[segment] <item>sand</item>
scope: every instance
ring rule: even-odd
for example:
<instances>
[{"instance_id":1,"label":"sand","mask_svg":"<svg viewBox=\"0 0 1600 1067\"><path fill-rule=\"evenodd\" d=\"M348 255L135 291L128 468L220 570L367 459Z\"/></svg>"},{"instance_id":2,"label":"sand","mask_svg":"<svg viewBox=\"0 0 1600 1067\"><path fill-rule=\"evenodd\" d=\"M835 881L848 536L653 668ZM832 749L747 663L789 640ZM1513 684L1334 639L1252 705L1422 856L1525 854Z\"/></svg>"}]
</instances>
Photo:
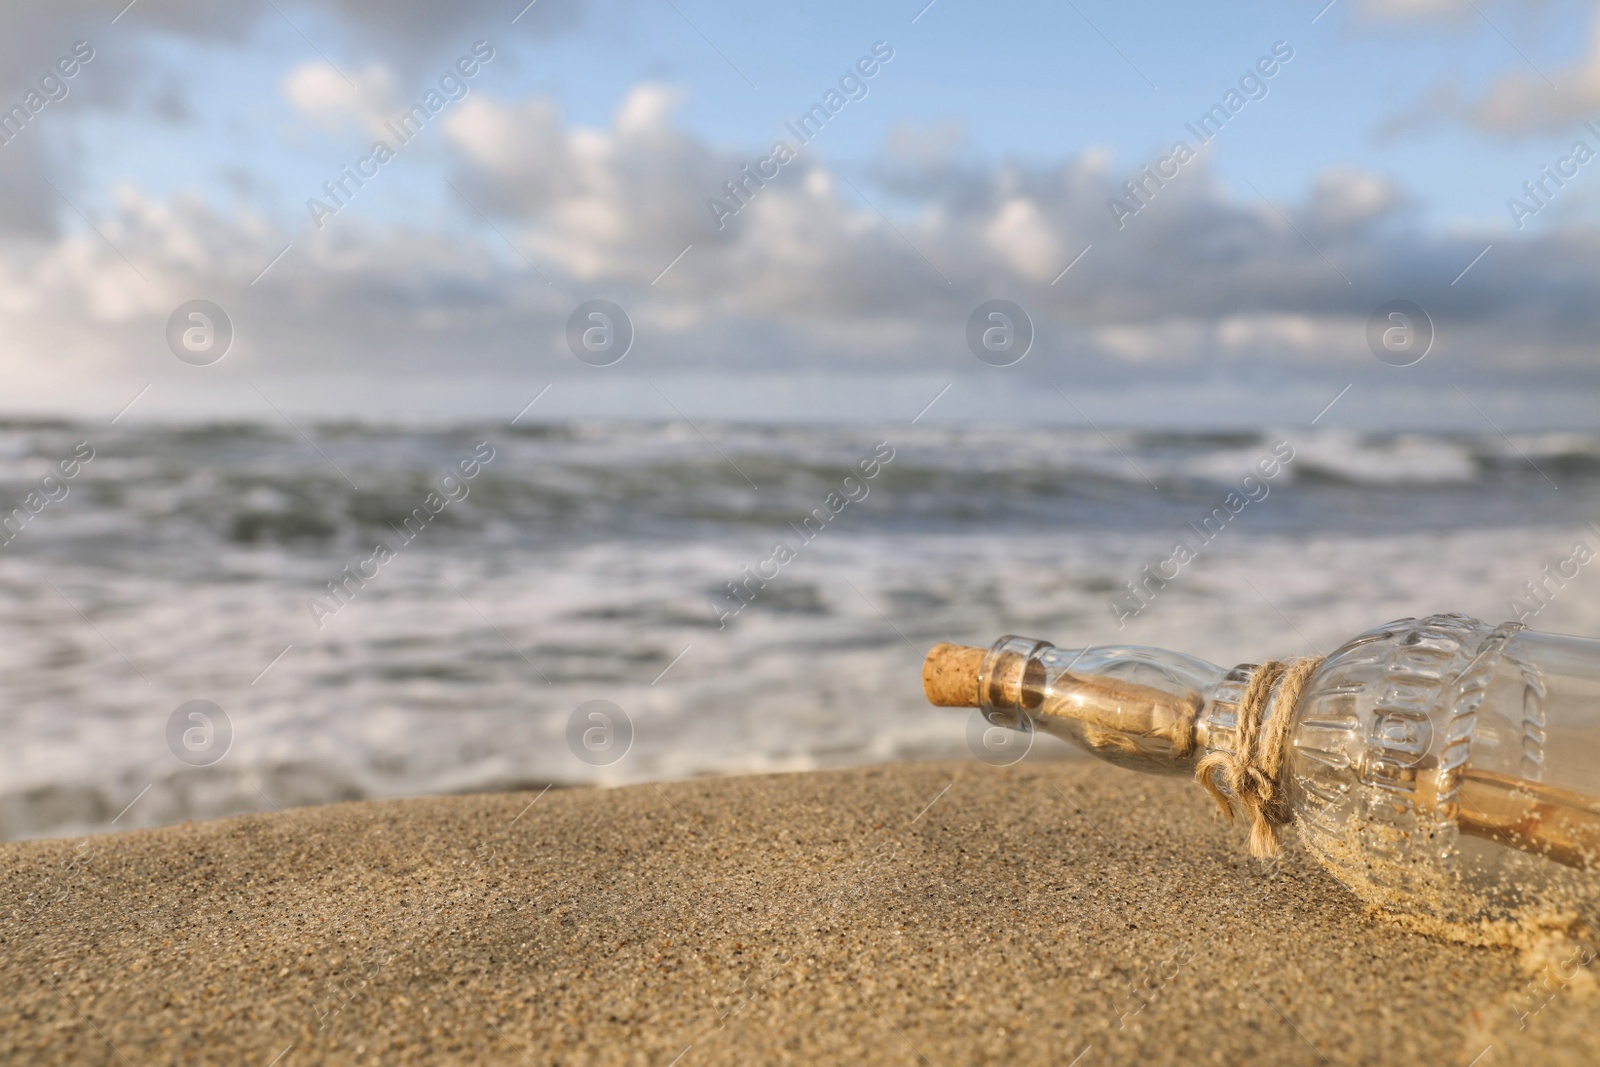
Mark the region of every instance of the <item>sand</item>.
<instances>
[{"instance_id":1,"label":"sand","mask_svg":"<svg viewBox=\"0 0 1600 1067\"><path fill-rule=\"evenodd\" d=\"M994 769L978 764L929 764L641 786L344 804L98 837L1 845L0 1058L9 1063L315 1063L962 1064L1591 1064L1600 1060L1600 1005L1588 972L1547 978L1543 1009L1519 1019L1511 996L1529 980L1514 953L1436 941L1369 915L1290 841L1279 863L1256 861L1191 782L1148 778L1072 761Z\"/></svg>"}]
</instances>

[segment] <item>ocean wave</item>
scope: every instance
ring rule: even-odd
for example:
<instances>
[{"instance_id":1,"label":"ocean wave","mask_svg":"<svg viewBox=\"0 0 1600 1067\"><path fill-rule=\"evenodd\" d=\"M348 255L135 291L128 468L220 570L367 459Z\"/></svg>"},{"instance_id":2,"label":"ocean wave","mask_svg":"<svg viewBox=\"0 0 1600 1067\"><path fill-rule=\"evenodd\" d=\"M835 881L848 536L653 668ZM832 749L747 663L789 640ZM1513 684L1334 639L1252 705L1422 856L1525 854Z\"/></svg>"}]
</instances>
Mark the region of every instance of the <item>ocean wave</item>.
<instances>
[{"instance_id":1,"label":"ocean wave","mask_svg":"<svg viewBox=\"0 0 1600 1067\"><path fill-rule=\"evenodd\" d=\"M965 753L966 718L925 708L917 684L920 654L939 639L983 643L1006 631L1086 644L1110 639L1174 647L1223 662L1328 648L1383 619L1450 609L1507 618L1507 600L1563 551L1590 514L1600 435L1560 434L1466 437L1309 430L1200 434L912 427L876 432L855 428L591 423L527 427L305 427L315 447L287 429L244 424L130 429L11 421L0 425L0 496L18 501L76 441L93 440L97 457L0 552L0 832L9 837L84 832L339 799L559 783L611 783L739 771L787 770ZM1281 440L1296 457L1123 632L1108 604L1144 564L1161 557ZM884 437L897 455L851 507L724 626L717 600ZM489 439L497 458L375 577L347 587L331 617L307 606L408 516L459 458ZM234 746L214 767L188 768L169 749L167 722L181 704L199 698L226 709ZM578 759L567 738L574 711L593 698L614 701L634 727L627 757L603 766ZM1600 634L1600 603L1574 589L1540 612L1540 628Z\"/></svg>"}]
</instances>

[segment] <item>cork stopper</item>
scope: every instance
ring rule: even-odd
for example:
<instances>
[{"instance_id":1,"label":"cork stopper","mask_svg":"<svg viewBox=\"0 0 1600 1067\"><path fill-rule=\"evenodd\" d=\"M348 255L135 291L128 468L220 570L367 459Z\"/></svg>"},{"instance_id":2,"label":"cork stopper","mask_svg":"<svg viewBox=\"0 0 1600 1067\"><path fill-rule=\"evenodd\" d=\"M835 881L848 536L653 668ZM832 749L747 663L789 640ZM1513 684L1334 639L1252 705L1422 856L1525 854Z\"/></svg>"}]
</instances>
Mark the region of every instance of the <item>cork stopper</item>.
<instances>
[{"instance_id":1,"label":"cork stopper","mask_svg":"<svg viewBox=\"0 0 1600 1067\"><path fill-rule=\"evenodd\" d=\"M922 675L925 695L932 705L944 707L980 707L979 679L982 666L987 653L986 649L941 642L930 651L925 661Z\"/></svg>"}]
</instances>

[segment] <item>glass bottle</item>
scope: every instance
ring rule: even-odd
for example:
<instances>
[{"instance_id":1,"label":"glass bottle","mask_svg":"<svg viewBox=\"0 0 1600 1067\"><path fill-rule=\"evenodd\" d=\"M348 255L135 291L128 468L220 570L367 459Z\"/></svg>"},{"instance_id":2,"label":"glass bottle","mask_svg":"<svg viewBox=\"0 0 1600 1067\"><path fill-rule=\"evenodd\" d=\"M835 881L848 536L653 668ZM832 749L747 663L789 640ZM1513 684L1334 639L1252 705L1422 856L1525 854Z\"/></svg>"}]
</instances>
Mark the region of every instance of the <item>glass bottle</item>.
<instances>
[{"instance_id":1,"label":"glass bottle","mask_svg":"<svg viewBox=\"0 0 1600 1067\"><path fill-rule=\"evenodd\" d=\"M1459 614L1395 621L1358 635L1319 663L1290 709L1268 704L1264 716L1291 715L1278 785L1300 839L1332 874L1368 902L1390 912L1445 921L1456 935L1488 939L1503 920L1564 926L1596 919L1600 903L1600 641L1531 631L1516 622L1494 626ZM1242 701L1259 666L1247 663L1228 669L1175 652L1126 645L1064 650L1040 641L1007 635L986 651L942 644L927 657L924 686L934 704L978 707L990 724L1059 736L1112 763L1140 771L1189 776L1212 753L1234 757Z\"/></svg>"}]
</instances>

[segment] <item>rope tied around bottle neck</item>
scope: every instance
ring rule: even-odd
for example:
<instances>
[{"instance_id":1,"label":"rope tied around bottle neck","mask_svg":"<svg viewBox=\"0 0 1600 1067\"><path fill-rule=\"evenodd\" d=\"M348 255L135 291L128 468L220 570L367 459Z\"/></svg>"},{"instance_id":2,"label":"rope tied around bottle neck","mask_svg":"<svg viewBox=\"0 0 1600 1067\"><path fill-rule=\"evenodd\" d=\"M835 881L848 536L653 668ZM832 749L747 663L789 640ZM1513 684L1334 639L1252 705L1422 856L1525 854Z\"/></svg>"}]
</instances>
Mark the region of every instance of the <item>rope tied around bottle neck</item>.
<instances>
[{"instance_id":1,"label":"rope tied around bottle neck","mask_svg":"<svg viewBox=\"0 0 1600 1067\"><path fill-rule=\"evenodd\" d=\"M1237 707L1234 751L1209 753L1196 765L1196 778L1230 821L1241 811L1251 822L1250 851L1256 858L1269 858L1277 852L1282 828L1293 818L1282 779L1295 712L1310 679L1323 662L1322 656L1283 661L1271 660L1257 666Z\"/></svg>"}]
</instances>

